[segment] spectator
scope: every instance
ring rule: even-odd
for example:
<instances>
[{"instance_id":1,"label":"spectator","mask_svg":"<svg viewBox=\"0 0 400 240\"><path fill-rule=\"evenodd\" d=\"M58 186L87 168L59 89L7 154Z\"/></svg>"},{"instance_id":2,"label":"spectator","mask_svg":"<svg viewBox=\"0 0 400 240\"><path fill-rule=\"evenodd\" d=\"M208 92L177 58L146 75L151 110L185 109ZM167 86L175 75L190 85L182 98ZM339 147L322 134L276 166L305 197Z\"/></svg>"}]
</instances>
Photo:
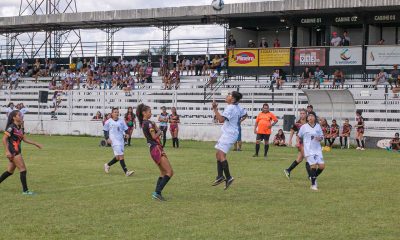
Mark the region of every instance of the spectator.
<instances>
[{"instance_id":1,"label":"spectator","mask_svg":"<svg viewBox=\"0 0 400 240\"><path fill-rule=\"evenodd\" d=\"M187 72L187 77L189 75L190 67L191 67L191 63L190 59L186 59L184 63L184 68L185 68ZM183 70L182 73L183 75Z\"/></svg>"},{"instance_id":2,"label":"spectator","mask_svg":"<svg viewBox=\"0 0 400 240\"><path fill-rule=\"evenodd\" d=\"M176 70L178 69L174 68L172 74L171 72L171 77L170 82L171 80L171 85L174 85L175 89L178 89L180 84L180 72Z\"/></svg>"},{"instance_id":3,"label":"spectator","mask_svg":"<svg viewBox=\"0 0 400 240\"><path fill-rule=\"evenodd\" d=\"M281 129L279 129L277 134L275 136L273 140L273 144L276 146L286 146L285 140L285 136L283 130Z\"/></svg>"},{"instance_id":4,"label":"spectator","mask_svg":"<svg viewBox=\"0 0 400 240\"><path fill-rule=\"evenodd\" d=\"M278 48L282 46L281 45L280 42L278 38L277 37L274 41L273 46L274 48Z\"/></svg>"},{"instance_id":5,"label":"spectator","mask_svg":"<svg viewBox=\"0 0 400 240\"><path fill-rule=\"evenodd\" d=\"M334 79L333 80L333 89L335 89L336 88L336 84L338 85L337 87L338 89L339 88L339 84L341 84L343 90L344 86L344 82L345 82L344 72L342 70L338 69L336 69L333 75Z\"/></svg>"},{"instance_id":6,"label":"spectator","mask_svg":"<svg viewBox=\"0 0 400 240\"><path fill-rule=\"evenodd\" d=\"M268 44L265 37L263 37L262 36L261 41L259 45L260 48L268 48Z\"/></svg>"},{"instance_id":7,"label":"spectator","mask_svg":"<svg viewBox=\"0 0 400 240\"><path fill-rule=\"evenodd\" d=\"M196 60L193 56L190 66L190 76L193 76L195 71L196 61Z\"/></svg>"},{"instance_id":8,"label":"spectator","mask_svg":"<svg viewBox=\"0 0 400 240\"><path fill-rule=\"evenodd\" d=\"M380 39L377 44L378 45L384 45L385 41L384 39Z\"/></svg>"},{"instance_id":9,"label":"spectator","mask_svg":"<svg viewBox=\"0 0 400 240\"><path fill-rule=\"evenodd\" d=\"M248 48L256 48L256 44L252 41L254 40L249 40L248 44Z\"/></svg>"},{"instance_id":10,"label":"spectator","mask_svg":"<svg viewBox=\"0 0 400 240\"><path fill-rule=\"evenodd\" d=\"M164 75L163 77L164 89L171 89L171 75L169 71L167 71Z\"/></svg>"},{"instance_id":11,"label":"spectator","mask_svg":"<svg viewBox=\"0 0 400 240\"><path fill-rule=\"evenodd\" d=\"M350 38L348 32L349 31L344 31L343 33L343 37L341 39L341 44L339 45L344 46L350 46Z\"/></svg>"},{"instance_id":12,"label":"spectator","mask_svg":"<svg viewBox=\"0 0 400 240\"><path fill-rule=\"evenodd\" d=\"M203 61L201 57L200 57L196 60L195 65L195 76L200 76L201 74L202 69L204 64L204 59Z\"/></svg>"},{"instance_id":13,"label":"spectator","mask_svg":"<svg viewBox=\"0 0 400 240\"><path fill-rule=\"evenodd\" d=\"M388 80L389 83L391 87L391 90L393 90L393 83L396 88L400 85L400 74L398 69L398 65L396 64L394 65L393 66L394 70L391 72L390 77Z\"/></svg>"},{"instance_id":14,"label":"spectator","mask_svg":"<svg viewBox=\"0 0 400 240\"><path fill-rule=\"evenodd\" d=\"M144 76L146 84L147 83L152 83L153 68L150 62L149 62L147 67L145 71L145 76Z\"/></svg>"},{"instance_id":15,"label":"spectator","mask_svg":"<svg viewBox=\"0 0 400 240\"><path fill-rule=\"evenodd\" d=\"M76 66L76 70L81 71L83 70L83 63L81 59L79 58L78 58Z\"/></svg>"},{"instance_id":16,"label":"spectator","mask_svg":"<svg viewBox=\"0 0 400 240\"><path fill-rule=\"evenodd\" d=\"M332 33L331 46L340 46L340 45L342 41L341 37L337 35L337 32L334 32Z\"/></svg>"},{"instance_id":17,"label":"spectator","mask_svg":"<svg viewBox=\"0 0 400 240\"><path fill-rule=\"evenodd\" d=\"M13 111L15 110L15 106L14 106L13 102L10 102L7 106L6 110L5 111L7 117L8 119L9 114Z\"/></svg>"},{"instance_id":18,"label":"spectator","mask_svg":"<svg viewBox=\"0 0 400 240\"><path fill-rule=\"evenodd\" d=\"M325 74L324 73L322 69L321 70L319 66L316 66L316 68L314 74L313 89L315 89L316 85L318 89L320 89L320 86L322 82L323 84Z\"/></svg>"},{"instance_id":19,"label":"spectator","mask_svg":"<svg viewBox=\"0 0 400 240\"><path fill-rule=\"evenodd\" d=\"M41 68L39 59L36 59L34 65L33 63L33 68L32 75L35 79L35 83L37 83L38 79L38 78L41 74Z\"/></svg>"},{"instance_id":20,"label":"spectator","mask_svg":"<svg viewBox=\"0 0 400 240\"><path fill-rule=\"evenodd\" d=\"M387 73L386 73L384 68L381 68L379 73L378 73L374 79L374 89L377 90L378 88L378 84L382 84L386 83L387 79L388 81L388 77Z\"/></svg>"},{"instance_id":21,"label":"spectator","mask_svg":"<svg viewBox=\"0 0 400 240\"><path fill-rule=\"evenodd\" d=\"M342 130L342 134L340 136L340 141L341 149L345 149L343 148L347 147L348 142L348 138L350 137L352 127L349 122L349 119L345 119L345 123L343 125ZM344 146L343 143L343 138L344 140Z\"/></svg>"},{"instance_id":22,"label":"spectator","mask_svg":"<svg viewBox=\"0 0 400 240\"><path fill-rule=\"evenodd\" d=\"M206 87L210 87L211 89L212 90L213 90L213 86L217 81L218 77L218 73L214 71L216 70L212 69L211 71L210 78L207 84L206 83Z\"/></svg>"},{"instance_id":23,"label":"spectator","mask_svg":"<svg viewBox=\"0 0 400 240\"><path fill-rule=\"evenodd\" d=\"M19 73L16 72L16 70L13 70L13 71L9 78L10 82L10 87L8 87L12 90L13 88L13 84L14 86L15 91L18 87L19 79Z\"/></svg>"},{"instance_id":24,"label":"spectator","mask_svg":"<svg viewBox=\"0 0 400 240\"><path fill-rule=\"evenodd\" d=\"M334 119L333 118L332 123L330 127L330 139L328 139L330 149L333 145L337 137L339 137L339 125L338 125L336 120Z\"/></svg>"},{"instance_id":25,"label":"spectator","mask_svg":"<svg viewBox=\"0 0 400 240\"><path fill-rule=\"evenodd\" d=\"M277 87L278 91L280 89L282 90L283 85L287 79L286 74L286 72L282 69L278 69L279 77L277 81Z\"/></svg>"},{"instance_id":26,"label":"spectator","mask_svg":"<svg viewBox=\"0 0 400 240\"><path fill-rule=\"evenodd\" d=\"M390 146L386 148L389 151L395 151L400 152L400 142L399 133L395 133L395 135L393 139L389 142Z\"/></svg>"},{"instance_id":27,"label":"spectator","mask_svg":"<svg viewBox=\"0 0 400 240\"><path fill-rule=\"evenodd\" d=\"M209 74L209 70L211 65L211 62L207 56L204 61L204 63L202 71L202 76L207 76L205 75Z\"/></svg>"},{"instance_id":28,"label":"spectator","mask_svg":"<svg viewBox=\"0 0 400 240\"><path fill-rule=\"evenodd\" d=\"M51 81L49 83L49 90L56 90L57 88L57 86L56 77L52 77Z\"/></svg>"},{"instance_id":29,"label":"spectator","mask_svg":"<svg viewBox=\"0 0 400 240\"><path fill-rule=\"evenodd\" d=\"M300 77L298 89L301 89L303 84L308 84L308 89L310 89L310 85L312 77L312 72L309 67L305 67L305 68Z\"/></svg>"},{"instance_id":30,"label":"spectator","mask_svg":"<svg viewBox=\"0 0 400 240\"><path fill-rule=\"evenodd\" d=\"M218 74L221 70L221 60L219 56L217 55L215 55L213 61L212 59L212 64L211 68L214 69L218 70L217 71Z\"/></svg>"},{"instance_id":31,"label":"spectator","mask_svg":"<svg viewBox=\"0 0 400 240\"><path fill-rule=\"evenodd\" d=\"M236 40L235 40L233 35L231 34L229 37L227 44L227 48L229 49L236 48Z\"/></svg>"}]
</instances>

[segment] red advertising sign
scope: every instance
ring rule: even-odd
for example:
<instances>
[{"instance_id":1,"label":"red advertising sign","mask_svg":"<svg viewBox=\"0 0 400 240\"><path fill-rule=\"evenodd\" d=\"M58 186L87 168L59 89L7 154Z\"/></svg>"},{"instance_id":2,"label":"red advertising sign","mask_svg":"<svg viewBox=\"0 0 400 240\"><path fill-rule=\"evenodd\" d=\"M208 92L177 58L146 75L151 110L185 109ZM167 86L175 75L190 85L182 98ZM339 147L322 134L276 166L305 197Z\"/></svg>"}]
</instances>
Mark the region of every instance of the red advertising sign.
<instances>
[{"instance_id":1,"label":"red advertising sign","mask_svg":"<svg viewBox=\"0 0 400 240\"><path fill-rule=\"evenodd\" d=\"M325 62L326 50L325 48L299 48L295 50L295 66L325 66Z\"/></svg>"}]
</instances>

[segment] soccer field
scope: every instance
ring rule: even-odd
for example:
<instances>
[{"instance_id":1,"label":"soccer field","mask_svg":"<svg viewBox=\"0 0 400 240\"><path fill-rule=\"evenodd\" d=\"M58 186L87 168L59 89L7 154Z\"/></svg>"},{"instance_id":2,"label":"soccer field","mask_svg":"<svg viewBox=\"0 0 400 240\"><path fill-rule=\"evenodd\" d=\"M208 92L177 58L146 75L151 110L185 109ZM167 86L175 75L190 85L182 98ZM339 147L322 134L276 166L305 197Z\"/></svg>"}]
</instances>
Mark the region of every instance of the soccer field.
<instances>
[{"instance_id":1,"label":"soccer field","mask_svg":"<svg viewBox=\"0 0 400 240\"><path fill-rule=\"evenodd\" d=\"M163 192L167 202L154 201L151 197L159 172L149 155L144 139L135 139L133 146L127 148L125 157L128 168L136 170L134 177L125 177L118 163L114 165L108 175L103 172L103 164L113 158L111 148L97 147L101 138L87 137L30 136L34 140L44 144L44 150L38 150L28 144L23 144L23 152L28 170L28 184L30 189L39 193L35 196L22 196L19 174L15 174L0 184L1 210L0 239L400 239L399 182L397 178L400 167L400 154L379 150L356 151L335 149L325 155L327 167L318 180L320 190L316 193L310 190L303 162L293 171L291 182L284 176L283 171L295 158L298 151L294 148L281 148L271 147L268 161L263 158L252 158L254 145L245 143L243 152L229 152L228 157L232 175L237 179L228 190L224 191L222 186L210 187L216 175L216 162L213 142L181 141L181 149L165 148L174 169L175 174ZM1 172L5 171L7 160L3 155L0 162Z\"/></svg>"}]
</instances>

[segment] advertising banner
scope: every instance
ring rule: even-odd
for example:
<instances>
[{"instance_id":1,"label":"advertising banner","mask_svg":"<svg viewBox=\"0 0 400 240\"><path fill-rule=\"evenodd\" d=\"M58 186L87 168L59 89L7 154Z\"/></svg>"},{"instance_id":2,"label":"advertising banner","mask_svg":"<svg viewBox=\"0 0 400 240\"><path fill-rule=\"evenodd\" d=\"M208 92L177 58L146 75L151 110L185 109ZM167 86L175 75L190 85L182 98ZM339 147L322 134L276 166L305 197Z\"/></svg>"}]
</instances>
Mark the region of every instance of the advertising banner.
<instances>
[{"instance_id":1,"label":"advertising banner","mask_svg":"<svg viewBox=\"0 0 400 240\"><path fill-rule=\"evenodd\" d=\"M362 64L362 47L332 47L330 48L329 59L329 65L332 66L361 66Z\"/></svg>"},{"instance_id":2,"label":"advertising banner","mask_svg":"<svg viewBox=\"0 0 400 240\"><path fill-rule=\"evenodd\" d=\"M296 67L301 66L317 66L315 65L321 66L325 66L325 61L326 49L324 48L297 48L295 51L295 65Z\"/></svg>"},{"instance_id":3,"label":"advertising banner","mask_svg":"<svg viewBox=\"0 0 400 240\"><path fill-rule=\"evenodd\" d=\"M290 66L290 49L288 48L268 48L266 49L260 49L259 52L259 66L262 67L279 67Z\"/></svg>"},{"instance_id":4,"label":"advertising banner","mask_svg":"<svg viewBox=\"0 0 400 240\"><path fill-rule=\"evenodd\" d=\"M258 67L258 49L232 49L234 50L229 50L228 61L229 67Z\"/></svg>"},{"instance_id":5,"label":"advertising banner","mask_svg":"<svg viewBox=\"0 0 400 240\"><path fill-rule=\"evenodd\" d=\"M382 65L384 66L388 66L396 64L400 64L400 46L368 46L367 49L366 61L366 65L371 66L378 66Z\"/></svg>"}]
</instances>

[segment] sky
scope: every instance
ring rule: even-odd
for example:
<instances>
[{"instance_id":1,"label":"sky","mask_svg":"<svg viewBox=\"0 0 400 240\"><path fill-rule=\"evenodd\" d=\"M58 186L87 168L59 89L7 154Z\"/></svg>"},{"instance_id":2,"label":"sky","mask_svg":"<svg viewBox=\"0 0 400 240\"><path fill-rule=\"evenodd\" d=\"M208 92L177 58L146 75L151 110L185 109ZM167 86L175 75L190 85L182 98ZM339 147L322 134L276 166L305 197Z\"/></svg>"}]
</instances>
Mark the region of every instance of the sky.
<instances>
[{"instance_id":1,"label":"sky","mask_svg":"<svg viewBox=\"0 0 400 240\"><path fill-rule=\"evenodd\" d=\"M109 0L76 0L78 12L102 11L113 10L139 9L144 8L175 7L183 6L206 5L210 4L212 0L119 0L115 1ZM222 27L213 25L214 26L184 26L174 29L171 33L171 39L186 39L211 38L220 38L224 37L224 30ZM162 40L162 30L155 28L126 28L117 32L114 39L120 41L147 40ZM0 0L0 17L15 16L19 15L20 0ZM81 30L81 37L83 42L105 41L106 37L106 34L100 30ZM261 0L224 0L225 4L234 3L263 1ZM60 0L63 5L71 0ZM28 0L24 0L22 0L26 7ZM0 37L0 41L5 42L4 38ZM71 41L75 41L74 37L72 37ZM43 0L37 0L37 2L41 2ZM29 0L34 2L36 0ZM22 36L22 38L28 38L23 36Z\"/></svg>"}]
</instances>

